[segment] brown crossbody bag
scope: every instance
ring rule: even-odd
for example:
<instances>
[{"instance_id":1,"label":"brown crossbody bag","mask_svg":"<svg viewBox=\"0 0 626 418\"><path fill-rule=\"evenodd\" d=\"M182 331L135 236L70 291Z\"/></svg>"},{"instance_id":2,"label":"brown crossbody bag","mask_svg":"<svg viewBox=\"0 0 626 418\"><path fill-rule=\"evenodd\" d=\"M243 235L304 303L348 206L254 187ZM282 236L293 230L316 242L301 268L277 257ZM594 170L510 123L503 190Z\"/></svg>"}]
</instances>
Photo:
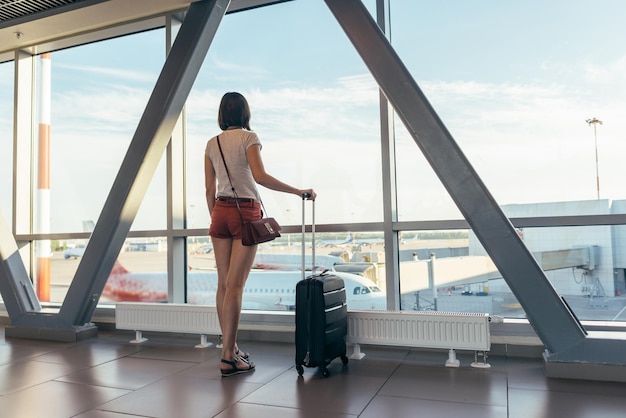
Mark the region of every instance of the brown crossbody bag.
<instances>
[{"instance_id":1,"label":"brown crossbody bag","mask_svg":"<svg viewBox=\"0 0 626 418\"><path fill-rule=\"evenodd\" d=\"M242 244L245 246L251 246L270 241L280 236L280 226L274 218L267 217L251 221L244 221L239 205L238 196L235 190L224 156L220 143L219 136L217 136L217 141L220 153L222 158L235 200L242 224ZM262 215L266 211L261 200L260 202L263 210Z\"/></svg>"}]
</instances>

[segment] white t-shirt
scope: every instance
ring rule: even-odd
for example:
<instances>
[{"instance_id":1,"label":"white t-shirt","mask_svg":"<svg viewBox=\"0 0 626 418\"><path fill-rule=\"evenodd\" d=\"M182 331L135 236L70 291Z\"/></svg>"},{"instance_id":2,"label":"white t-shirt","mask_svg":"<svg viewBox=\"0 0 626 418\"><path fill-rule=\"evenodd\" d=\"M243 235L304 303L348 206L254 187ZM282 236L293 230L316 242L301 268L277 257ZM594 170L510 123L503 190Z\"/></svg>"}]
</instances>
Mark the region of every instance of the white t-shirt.
<instances>
[{"instance_id":1,"label":"white t-shirt","mask_svg":"<svg viewBox=\"0 0 626 418\"><path fill-rule=\"evenodd\" d=\"M238 197L243 198L252 198L260 202L260 198L256 187L256 183L252 175L247 158L247 151L250 146L255 145L261 146L260 140L255 132L242 129L224 130L219 136L221 146L235 191ZM217 190L217 196L221 196L234 197L230 182L220 153L217 141L217 137L213 137L207 143L205 154L211 161L215 171L218 183Z\"/></svg>"}]
</instances>

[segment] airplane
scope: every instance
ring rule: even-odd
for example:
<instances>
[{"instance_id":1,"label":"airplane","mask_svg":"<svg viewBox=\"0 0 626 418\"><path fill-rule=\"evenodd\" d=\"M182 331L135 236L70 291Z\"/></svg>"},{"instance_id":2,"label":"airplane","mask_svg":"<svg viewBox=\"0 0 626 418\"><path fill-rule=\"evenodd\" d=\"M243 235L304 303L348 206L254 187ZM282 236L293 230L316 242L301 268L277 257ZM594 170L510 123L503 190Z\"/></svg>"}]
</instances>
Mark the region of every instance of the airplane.
<instances>
[{"instance_id":1,"label":"airplane","mask_svg":"<svg viewBox=\"0 0 626 418\"><path fill-rule=\"evenodd\" d=\"M486 296L489 292L487 284L492 281L502 281L502 277L490 257L483 255L439 258L435 260L413 260L400 262L400 289L402 306L415 306L416 297L421 294L428 300L434 289L463 287L469 289L469 285L479 285L477 296ZM302 271L296 265L297 256L292 254L273 254L272 257L254 261L264 269L254 268L250 273L243 295L243 309L270 310L293 310L295 306L295 285L302 277ZM374 263L341 263L336 256L317 256L316 265L344 279L346 290L348 308L354 310L386 310L386 294L370 279L369 270L382 268ZM132 301L167 302L167 274L163 272L130 272L117 261L102 294L111 301ZM544 271L572 268L592 268L596 247L586 247L533 253ZM215 269L191 269L188 273L188 303L214 305L217 277ZM474 293L464 290L463 295ZM434 269L429 265L434 261Z\"/></svg>"},{"instance_id":2,"label":"airplane","mask_svg":"<svg viewBox=\"0 0 626 418\"><path fill-rule=\"evenodd\" d=\"M76 259L83 256L86 248L86 244L82 242L74 247L70 247L63 251L63 258L68 259L72 258ZM88 232L90 233L94 231L95 225L94 221L90 220L82 220L82 226L83 232Z\"/></svg>"},{"instance_id":3,"label":"airplane","mask_svg":"<svg viewBox=\"0 0 626 418\"><path fill-rule=\"evenodd\" d=\"M302 277L302 270L265 270L253 269L248 276L242 299L242 309L255 310L295 310L295 294L296 284ZM130 272L118 262L117 260L101 295L108 300L114 302L121 301L167 302L167 272ZM372 280L352 273L335 272L331 270L329 272L342 278L345 284L348 309L359 310L386 310L386 296ZM192 268L187 274L188 304L214 305L217 286L217 273L215 269L197 270Z\"/></svg>"},{"instance_id":4,"label":"airplane","mask_svg":"<svg viewBox=\"0 0 626 418\"><path fill-rule=\"evenodd\" d=\"M82 257L84 253L86 248L85 245L82 244L75 247L69 248L68 248L63 252L63 256L65 259L76 258Z\"/></svg>"},{"instance_id":5,"label":"airplane","mask_svg":"<svg viewBox=\"0 0 626 418\"><path fill-rule=\"evenodd\" d=\"M384 240L381 238L371 238L359 239L355 238L354 233L349 231L346 238L342 240L320 240L317 246L324 247L342 247L358 245L366 245L383 244Z\"/></svg>"}]
</instances>

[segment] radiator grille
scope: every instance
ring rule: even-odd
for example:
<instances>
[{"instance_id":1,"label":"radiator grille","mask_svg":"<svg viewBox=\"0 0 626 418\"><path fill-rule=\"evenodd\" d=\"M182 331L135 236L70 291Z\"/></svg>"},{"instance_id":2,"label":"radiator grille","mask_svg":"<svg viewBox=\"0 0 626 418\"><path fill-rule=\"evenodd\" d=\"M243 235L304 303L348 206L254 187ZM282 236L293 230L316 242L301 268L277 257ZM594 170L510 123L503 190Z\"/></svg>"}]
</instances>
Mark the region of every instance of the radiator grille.
<instances>
[{"instance_id":1,"label":"radiator grille","mask_svg":"<svg viewBox=\"0 0 626 418\"><path fill-rule=\"evenodd\" d=\"M116 325L117 329L149 331L193 333L217 335L221 334L221 330L215 307L200 305L178 304L165 303L161 304L155 303L127 303L121 302L116 304Z\"/></svg>"},{"instance_id":2,"label":"radiator grille","mask_svg":"<svg viewBox=\"0 0 626 418\"><path fill-rule=\"evenodd\" d=\"M488 351L490 347L489 314L472 313L393 311L348 311L348 329L347 342L354 344L386 345L431 348L477 350ZM158 303L121 302L116 304L116 328L126 330L191 333L217 335L221 334L216 308L202 305Z\"/></svg>"},{"instance_id":3,"label":"radiator grille","mask_svg":"<svg viewBox=\"0 0 626 418\"><path fill-rule=\"evenodd\" d=\"M431 348L454 349L481 350L488 351L490 347L489 314L477 314L440 312L384 311L350 311L348 318L348 331L347 342L357 344L372 344Z\"/></svg>"}]
</instances>

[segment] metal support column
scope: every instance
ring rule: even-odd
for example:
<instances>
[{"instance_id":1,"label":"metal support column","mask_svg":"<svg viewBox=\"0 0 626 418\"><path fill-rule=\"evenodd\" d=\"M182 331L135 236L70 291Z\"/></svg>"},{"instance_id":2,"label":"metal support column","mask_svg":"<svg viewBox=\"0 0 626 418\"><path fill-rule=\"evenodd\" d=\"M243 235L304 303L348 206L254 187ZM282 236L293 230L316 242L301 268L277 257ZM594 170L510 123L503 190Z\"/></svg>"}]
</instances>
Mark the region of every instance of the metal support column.
<instances>
[{"instance_id":1,"label":"metal support column","mask_svg":"<svg viewBox=\"0 0 626 418\"><path fill-rule=\"evenodd\" d=\"M19 253L17 245L13 238L9 227L1 210L0 211L0 292L2 293L4 305L12 320L14 318L18 319L27 312L40 311L41 307L31 282Z\"/></svg>"},{"instance_id":2,"label":"metal support column","mask_svg":"<svg viewBox=\"0 0 626 418\"><path fill-rule=\"evenodd\" d=\"M186 115L185 106L182 111L173 131L166 152L167 178L167 266L168 288L168 303L185 303L187 299L187 237L177 237L171 232L175 229L184 229L187 225L186 202L186 179L185 175L186 167L185 131ZM182 17L177 14L167 16L166 25L166 48L167 54L171 53L171 48L181 25Z\"/></svg>"},{"instance_id":3,"label":"metal support column","mask_svg":"<svg viewBox=\"0 0 626 418\"><path fill-rule=\"evenodd\" d=\"M394 112L383 92L379 90L379 102L380 112L382 184L383 191L384 237L385 260L389 260L385 265L387 309L394 310L400 310L400 286L399 263L395 262L399 257L399 241L398 232L393 230L392 225L397 222L396 171L396 165L394 119ZM377 0L377 22L382 31L388 37L390 36L389 11L389 0Z\"/></svg>"}]
</instances>

